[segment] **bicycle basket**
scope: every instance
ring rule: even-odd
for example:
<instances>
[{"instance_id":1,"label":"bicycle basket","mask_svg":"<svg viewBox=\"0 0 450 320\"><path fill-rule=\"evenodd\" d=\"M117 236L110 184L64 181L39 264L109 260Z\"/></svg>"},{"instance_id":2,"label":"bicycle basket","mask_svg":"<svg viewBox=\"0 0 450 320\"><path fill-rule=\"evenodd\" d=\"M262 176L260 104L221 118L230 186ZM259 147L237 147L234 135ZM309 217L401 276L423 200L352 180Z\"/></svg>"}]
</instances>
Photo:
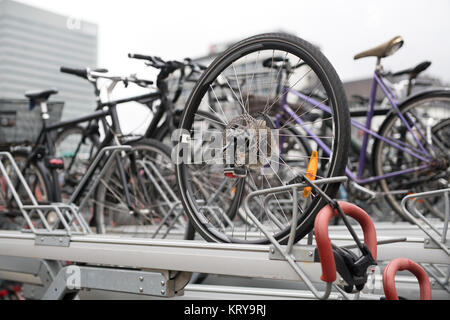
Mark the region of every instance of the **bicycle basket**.
<instances>
[{"instance_id":1,"label":"bicycle basket","mask_svg":"<svg viewBox=\"0 0 450 320\"><path fill-rule=\"evenodd\" d=\"M42 128L42 122L40 113L40 109L37 105L33 110L29 110L29 101L24 99L0 99L0 145L3 146L33 144L36 140ZM64 102L48 102L48 106L50 118L49 123L60 121L64 105Z\"/></svg>"}]
</instances>

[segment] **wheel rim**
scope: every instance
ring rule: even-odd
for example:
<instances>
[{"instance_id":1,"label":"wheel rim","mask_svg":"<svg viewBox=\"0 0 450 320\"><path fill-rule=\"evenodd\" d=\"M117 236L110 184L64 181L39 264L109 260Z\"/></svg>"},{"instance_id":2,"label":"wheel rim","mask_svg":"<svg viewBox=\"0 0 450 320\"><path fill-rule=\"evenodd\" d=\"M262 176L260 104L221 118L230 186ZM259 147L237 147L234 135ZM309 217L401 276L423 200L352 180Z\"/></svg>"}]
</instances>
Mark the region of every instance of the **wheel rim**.
<instances>
[{"instance_id":1,"label":"wheel rim","mask_svg":"<svg viewBox=\"0 0 450 320\"><path fill-rule=\"evenodd\" d=\"M402 109L402 113L421 120L417 125L423 132L427 131L426 127L432 128L450 117L450 97L446 96L444 97L432 97L419 100ZM438 173L438 169L428 172L416 172L411 175L400 176L390 181L384 180L380 180L380 186L383 192L387 193L386 198L391 207L403 218L407 219L400 204L401 200L407 194L397 195L388 194L392 191L392 181L396 181L399 186L397 189L415 179L423 178L425 174L433 175ZM396 166L386 159L394 159L393 152L397 150L380 140L377 146L376 175L382 175L393 171L388 168L390 162L392 167ZM386 124L382 136L395 137L402 137L400 130L405 131L405 127L401 123L398 116ZM408 191L408 194L443 188L442 181L436 180L437 184L432 182L431 185L421 184ZM401 156L410 161L410 165L403 164L402 170L423 164L419 159L415 159L402 151ZM423 203L423 212L433 212L433 207L432 200L428 199L420 202ZM403 138L416 148L418 146L409 132ZM440 154L441 150L438 149L436 158L441 158ZM445 178L448 187L449 181L448 172ZM430 120L430 123L425 123Z\"/></svg>"},{"instance_id":2,"label":"wheel rim","mask_svg":"<svg viewBox=\"0 0 450 320\"><path fill-rule=\"evenodd\" d=\"M205 74L201 85L198 84L191 95L188 105L191 106L189 112L185 112L182 119L181 128L191 131L191 124L195 118L195 114L196 110L201 109L201 105L204 99L214 97L218 108L213 109L210 105L208 111L215 112L219 119L220 117L224 126L230 125L230 121L231 114L228 110L224 112L224 106L223 99L218 94L211 83L220 76L225 78L224 85L234 98L235 109L239 109L246 115L252 115L249 108L246 113L246 106L250 106L249 101L250 93L254 80L255 71L251 76L247 73L244 75L250 89L246 92L243 85L238 83L241 76L236 69L238 65L237 61L249 60L249 54L260 56L262 51L269 52L273 62L280 56L280 52L285 52L281 56L291 62L293 56L297 57L295 65L305 61L310 63L305 67L310 67L306 73L314 73L320 84L309 90L309 98L313 95L315 90L321 90L327 94L325 100L320 102L329 104L332 110L333 116L325 118L332 121L331 129L334 134L328 142L335 156L337 152L335 141L337 135L335 124L337 120L336 109L336 98L329 82L323 80L326 79L325 73L316 74L320 68L314 63L314 59L303 51L291 44L287 47L291 50L289 51L279 49L287 44L274 41L275 40L267 40L264 44L258 43L260 47L256 49L250 45L245 48L236 48L234 52L228 52L232 58L227 61L226 59L220 60L215 64L216 71ZM183 199L189 213L197 223L197 227L203 225L204 229L199 231L210 241L235 242L266 243L265 235L255 239L239 238L222 228L222 232L212 223L212 219L201 212L201 208L198 206L199 200L195 195L195 191L186 183L192 175L193 170L187 165L183 164L177 164L177 178L180 182ZM263 115L268 115L273 117L272 111L272 107L282 98L283 94L278 94L272 103L267 103L262 109ZM333 157L329 157L324 165L328 171L323 177L327 177L333 174L336 167L333 161ZM278 238L286 236L286 227L289 223L289 218L287 218L283 228L279 228L279 232L273 231L273 234ZM310 209L303 212L305 218L319 206L319 199L315 199L309 207ZM300 110L300 107L305 107L305 103L302 103L296 111L301 111L305 114L313 113L315 106L305 110ZM282 179L278 174L279 185L287 185L289 179ZM233 76L238 85L233 88L230 80ZM279 72L273 72L274 68L270 68L270 72L277 78ZM272 89L276 89L276 85L272 80L269 85ZM239 66L242 69L248 68L248 63L244 63ZM237 188L236 184L231 184L229 189ZM228 78L225 74L228 71L232 76ZM294 81L292 87L298 84L300 81ZM287 119L288 123L293 122L293 119ZM291 178L295 178L299 174L294 174ZM320 136L318 128L315 133ZM326 121L324 117L322 115L322 121ZM267 101L269 101L269 95L267 94ZM257 182L252 182L255 187ZM256 117L250 117L252 121ZM235 116L234 119L241 120ZM215 171L220 172L220 168ZM203 175L206 170L202 170ZM305 77L305 71L302 76ZM247 182L248 186L252 184ZM240 54L236 53L241 50ZM281 71L280 67L277 71ZM257 64L258 57L255 64Z\"/></svg>"}]
</instances>

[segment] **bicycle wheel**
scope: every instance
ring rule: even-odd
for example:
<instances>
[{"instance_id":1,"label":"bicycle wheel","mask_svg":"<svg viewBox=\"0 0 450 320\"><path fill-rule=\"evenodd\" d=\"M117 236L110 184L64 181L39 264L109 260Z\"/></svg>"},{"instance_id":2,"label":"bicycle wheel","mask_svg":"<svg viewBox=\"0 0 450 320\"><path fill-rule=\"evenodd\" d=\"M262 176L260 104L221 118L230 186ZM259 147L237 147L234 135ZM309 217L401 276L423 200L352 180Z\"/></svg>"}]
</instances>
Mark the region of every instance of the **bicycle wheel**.
<instances>
[{"instance_id":1,"label":"bicycle wheel","mask_svg":"<svg viewBox=\"0 0 450 320\"><path fill-rule=\"evenodd\" d=\"M176 189L174 167L170 157L170 148L157 141L150 139L145 139L130 144L133 148L119 157L126 176L126 187L122 182L119 172L117 162L114 162L105 175L100 181L94 201L96 227L98 233L105 233L126 234L134 236L151 237L165 237L169 235L184 234L187 223ZM131 208L126 199L125 188L127 188L130 195Z\"/></svg>"},{"instance_id":2,"label":"bicycle wheel","mask_svg":"<svg viewBox=\"0 0 450 320\"><path fill-rule=\"evenodd\" d=\"M349 114L343 87L333 67L317 48L303 40L287 34L264 34L243 40L227 50L215 60L203 74L191 93L181 120L180 127L184 134L177 148L177 179L184 207L196 229L206 240L216 242L255 243L259 244L268 243L268 239L260 232L249 234L247 226L237 219L230 222L225 212L239 209L248 190L255 191L294 183L307 169L288 164L277 152L283 139L279 119L286 125L297 124L304 130L299 136L308 141L310 149L329 148L329 154L323 154L316 176L319 179L343 174L347 158L349 130ZM222 147L211 147L207 154L215 158L215 162L208 159L191 159L182 149L195 143L199 129L194 127L200 110L208 110L218 118L225 129L216 133L217 137L211 140L211 145L222 139ZM292 213L280 203L278 207L282 217L258 213L258 218L278 241L287 242ZM312 228L315 215L326 202L314 193L310 200L300 204L296 240L305 236ZM226 193L234 198L219 210L212 210L207 204L219 193ZM256 147L255 152L245 151L238 156L235 140L243 139L244 150L248 146ZM321 187L328 195L334 196L340 184L330 184ZM330 135L320 135L320 126L325 121L332 123ZM190 182L200 177L203 181L203 186L207 193L201 192ZM318 92L326 98L320 101L310 99ZM254 141L250 135L255 131L262 134ZM222 155L230 151L232 162ZM214 132L206 132L200 129L201 134L214 136ZM315 135L321 138L320 142L311 138ZM292 192L288 192L287 199L293 199ZM217 151L217 156L209 154L211 150ZM264 143L268 154L261 151ZM275 158L270 158L269 153L275 153ZM246 161L253 156L252 163ZM267 140L260 138L266 134Z\"/></svg>"},{"instance_id":3,"label":"bicycle wheel","mask_svg":"<svg viewBox=\"0 0 450 320\"><path fill-rule=\"evenodd\" d=\"M450 117L436 124L432 129L432 133L435 137L436 143L439 143L442 149L447 151L447 157L449 157L450 149ZM434 216L442 220L446 219L445 218L445 205L441 197L431 197L423 199L422 200L423 205L422 212L424 214L430 213ZM447 178L449 175L447 173Z\"/></svg>"},{"instance_id":4,"label":"bicycle wheel","mask_svg":"<svg viewBox=\"0 0 450 320\"><path fill-rule=\"evenodd\" d=\"M380 188L386 195L386 200L395 212L404 220L408 220L401 207L401 201L405 195L426 191L430 191L448 187L449 183L449 152L448 143L445 139L448 128L445 124L450 115L450 91L435 91L427 94L423 97L419 97L406 103L400 107L400 112L414 132L414 137L397 113L393 113L385 119L378 133L385 139L396 140L404 149L399 149L380 139L375 140L373 151L374 171L376 175L383 175L403 170L413 171L408 173L379 181ZM437 207L443 201L428 199L423 201L423 209L429 213L434 211L433 207ZM408 150L420 155L426 154L420 150L419 143L423 146L428 155L420 159L404 150Z\"/></svg>"},{"instance_id":5,"label":"bicycle wheel","mask_svg":"<svg viewBox=\"0 0 450 320\"><path fill-rule=\"evenodd\" d=\"M71 126L73 127L68 127L59 132L55 141L55 156L64 160L64 170L60 170L58 173L62 196L62 200L69 198L76 187L86 172L91 160L97 149L98 143L98 137L94 134L88 134L85 128L78 126Z\"/></svg>"}]
</instances>

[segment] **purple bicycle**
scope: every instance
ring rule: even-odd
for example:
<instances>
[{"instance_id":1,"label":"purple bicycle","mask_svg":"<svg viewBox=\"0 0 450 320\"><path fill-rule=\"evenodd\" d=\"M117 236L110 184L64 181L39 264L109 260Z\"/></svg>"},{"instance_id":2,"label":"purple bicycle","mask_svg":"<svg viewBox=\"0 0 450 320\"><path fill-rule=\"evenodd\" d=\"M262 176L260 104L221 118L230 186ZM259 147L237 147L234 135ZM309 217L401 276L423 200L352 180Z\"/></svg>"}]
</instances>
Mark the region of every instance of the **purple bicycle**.
<instances>
[{"instance_id":1,"label":"purple bicycle","mask_svg":"<svg viewBox=\"0 0 450 320\"><path fill-rule=\"evenodd\" d=\"M408 194L445 188L449 186L449 166L450 90L438 89L424 91L408 97L402 101L398 101L396 96L383 79L385 73L381 64L381 59L395 53L403 44L403 39L398 36L389 41L355 56L355 60L366 57L375 57L377 58L365 124L351 118L351 125L358 129L362 134L362 143L359 152L359 160L355 172L348 167L344 170L350 181L348 190L366 195L368 199L376 200L381 197L385 198L396 213L407 220L400 205L402 198ZM325 141L311 132L302 117L297 115L287 104L285 99L281 108L290 115L326 155L331 155L331 150ZM375 105L376 93L379 87L392 107L377 131L372 129L374 116L376 111ZM283 88L290 93L295 95L312 106L310 110L317 108L327 112L330 108L315 97L289 88ZM422 201L423 211L444 218L437 198ZM324 128L326 132L326 122Z\"/></svg>"}]
</instances>

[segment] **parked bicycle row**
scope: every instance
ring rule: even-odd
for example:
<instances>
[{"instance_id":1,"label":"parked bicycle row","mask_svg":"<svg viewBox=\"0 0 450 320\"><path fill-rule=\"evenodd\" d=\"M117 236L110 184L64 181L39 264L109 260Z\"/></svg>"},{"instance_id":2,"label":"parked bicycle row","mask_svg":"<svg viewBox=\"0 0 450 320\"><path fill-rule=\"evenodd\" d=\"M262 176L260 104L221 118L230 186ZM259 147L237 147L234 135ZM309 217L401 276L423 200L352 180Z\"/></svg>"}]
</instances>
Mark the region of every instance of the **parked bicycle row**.
<instances>
[{"instance_id":1,"label":"parked bicycle row","mask_svg":"<svg viewBox=\"0 0 450 320\"><path fill-rule=\"evenodd\" d=\"M318 49L305 41L287 34L267 34L249 38L230 47L207 67L188 59L181 61L167 61L155 56L130 53L129 58L142 60L147 66L159 70L156 79L141 79L135 76L116 76L103 69L61 67L61 72L82 78L92 84L97 103L92 112L75 119L52 123L48 103L58 92L54 89L25 93L32 108L40 108L42 131L29 146L11 145L10 150L34 196L40 204L64 202L77 205L91 228L99 233L122 233L163 238L174 232L192 240L196 230L206 241L268 244L268 239L248 216L243 206L247 195L260 191L247 205L278 242L287 243L292 234L291 227L295 223L295 241L301 240L312 230L315 216L327 202L325 197L348 199L370 211L377 211L377 219L392 219L391 212L408 221L399 202L407 195L444 188L449 186L449 120L450 90L428 88L411 95L417 76L429 67L429 62L396 73L383 70L382 61L400 49L404 39L397 37L375 48L356 55L355 59L374 57L376 61L370 96L364 113L349 110L343 86L334 68ZM123 134L117 107L131 101L147 106L153 117L143 135ZM29 225L3 178L0 201L2 213L11 228L23 228ZM136 85L146 89L148 93L123 99L102 101L99 81L108 81L107 93L109 97L119 83ZM30 218L36 227L64 228L62 219L55 211L48 210L44 223L36 210ZM325 183L320 188L324 194L310 187L296 189L276 188L344 175L348 177L348 183ZM423 200L420 207L423 213L437 219L443 219L443 200L437 197ZM194 86L182 110L175 107L188 81ZM397 90L393 78L404 75L409 78L405 90ZM31 203L25 188L17 178L14 182L18 194ZM361 132L361 141L355 140L351 133L352 126ZM378 87L386 97L382 102L376 100ZM104 148L131 146L114 153ZM379 129L373 129L375 116ZM169 91L169 84L175 84L175 89ZM9 163L4 170L13 171ZM363 116L362 123L354 118Z\"/></svg>"}]
</instances>

